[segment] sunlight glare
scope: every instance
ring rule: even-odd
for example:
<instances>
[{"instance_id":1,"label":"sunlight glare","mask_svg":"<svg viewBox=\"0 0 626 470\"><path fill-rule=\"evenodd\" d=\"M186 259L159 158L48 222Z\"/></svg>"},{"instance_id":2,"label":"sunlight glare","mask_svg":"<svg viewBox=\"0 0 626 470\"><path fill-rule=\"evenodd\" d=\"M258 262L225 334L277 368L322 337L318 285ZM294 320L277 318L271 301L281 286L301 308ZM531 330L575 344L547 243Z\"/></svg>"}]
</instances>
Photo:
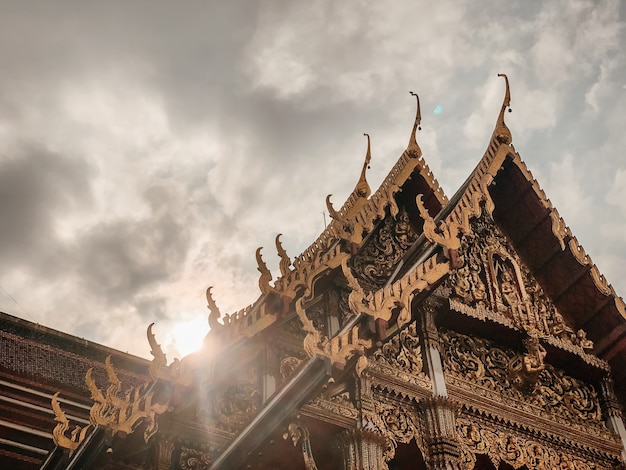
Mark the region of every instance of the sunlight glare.
<instances>
[{"instance_id":1,"label":"sunlight glare","mask_svg":"<svg viewBox=\"0 0 626 470\"><path fill-rule=\"evenodd\" d=\"M199 318L190 320L178 322L171 331L169 335L165 351L169 361L175 358L181 359L186 356L200 349L202 342L209 330L206 318Z\"/></svg>"}]
</instances>

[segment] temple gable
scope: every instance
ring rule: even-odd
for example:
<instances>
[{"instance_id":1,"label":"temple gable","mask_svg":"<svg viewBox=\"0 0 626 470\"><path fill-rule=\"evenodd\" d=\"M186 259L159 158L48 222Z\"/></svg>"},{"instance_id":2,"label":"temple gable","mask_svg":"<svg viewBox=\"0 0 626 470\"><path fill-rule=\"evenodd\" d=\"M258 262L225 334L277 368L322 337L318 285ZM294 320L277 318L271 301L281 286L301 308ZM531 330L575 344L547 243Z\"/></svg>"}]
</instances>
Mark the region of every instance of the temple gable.
<instances>
[{"instance_id":1,"label":"temple gable","mask_svg":"<svg viewBox=\"0 0 626 470\"><path fill-rule=\"evenodd\" d=\"M500 323L525 332L530 336L539 337L551 337L552 341L560 343L569 348L574 348L580 353L591 350L593 345L583 330L574 331L567 323L562 315L514 249L511 242L489 215L483 211L482 215L471 223L472 232L462 237L459 262L463 265L451 273L449 280L451 291L450 300L453 308L489 318Z\"/></svg>"}]
</instances>

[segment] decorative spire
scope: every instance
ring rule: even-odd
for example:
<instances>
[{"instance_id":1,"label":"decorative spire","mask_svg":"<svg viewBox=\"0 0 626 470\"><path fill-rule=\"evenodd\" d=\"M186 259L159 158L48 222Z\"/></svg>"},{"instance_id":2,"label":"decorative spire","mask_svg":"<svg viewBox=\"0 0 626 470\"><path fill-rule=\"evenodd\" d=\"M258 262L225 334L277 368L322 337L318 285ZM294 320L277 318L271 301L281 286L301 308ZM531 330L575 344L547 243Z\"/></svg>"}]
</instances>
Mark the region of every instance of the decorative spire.
<instances>
[{"instance_id":1,"label":"decorative spire","mask_svg":"<svg viewBox=\"0 0 626 470\"><path fill-rule=\"evenodd\" d=\"M276 246L278 254L281 260L279 265L280 271L282 276L286 276L289 274L290 270L291 261L285 249L284 249L280 240L281 234L276 235Z\"/></svg>"},{"instance_id":2,"label":"decorative spire","mask_svg":"<svg viewBox=\"0 0 626 470\"><path fill-rule=\"evenodd\" d=\"M332 194L328 194L326 198L326 203L327 209L331 218L331 219L335 219L339 220L340 218L339 214L334 208L331 201Z\"/></svg>"},{"instance_id":3,"label":"decorative spire","mask_svg":"<svg viewBox=\"0 0 626 470\"><path fill-rule=\"evenodd\" d=\"M152 330L154 323L151 323L147 329L147 338L151 349L150 352L154 359L150 362L149 372L152 379L156 379L158 375L159 370L167 365L167 361L166 356L163 351L159 343L157 343L156 338Z\"/></svg>"},{"instance_id":4,"label":"decorative spire","mask_svg":"<svg viewBox=\"0 0 626 470\"><path fill-rule=\"evenodd\" d=\"M420 125L421 123L421 113L420 102L418 94L413 92L409 92L411 95L416 97L417 102L417 106L416 117L407 149L407 151L412 157L417 158L421 157L422 153L420 148L417 143L416 138L416 131L421 129Z\"/></svg>"},{"instance_id":5,"label":"decorative spire","mask_svg":"<svg viewBox=\"0 0 626 470\"><path fill-rule=\"evenodd\" d=\"M272 289L270 285L270 281L272 280L272 276L270 272L262 258L261 253L262 247L259 247L256 251L256 258L258 266L258 270L261 274L259 280L259 287L262 294L268 294Z\"/></svg>"},{"instance_id":6,"label":"decorative spire","mask_svg":"<svg viewBox=\"0 0 626 470\"><path fill-rule=\"evenodd\" d=\"M206 295L208 306L210 312L208 319L209 326L212 331L216 331L222 327L223 325L219 323L218 319L219 319L221 315L220 311L215 302L212 296L211 292L212 286L209 286L206 291Z\"/></svg>"},{"instance_id":7,"label":"decorative spire","mask_svg":"<svg viewBox=\"0 0 626 470\"><path fill-rule=\"evenodd\" d=\"M504 114L507 107L509 108L509 112L511 112L510 103L511 98L510 95L510 90L508 78L505 74L498 74L499 77L504 77L506 86L505 96L498 119L494 133L495 138L499 141L504 144L511 144L512 140L512 135L510 131L506 125L504 121Z\"/></svg>"},{"instance_id":8,"label":"decorative spire","mask_svg":"<svg viewBox=\"0 0 626 470\"><path fill-rule=\"evenodd\" d=\"M368 142L367 151L365 159L359 181L356 186L355 191L356 195L363 198L366 198L370 195L371 191L370 187L366 179L366 171L369 166L371 159L371 153L370 138L369 134L365 133L364 136L366 136Z\"/></svg>"}]
</instances>

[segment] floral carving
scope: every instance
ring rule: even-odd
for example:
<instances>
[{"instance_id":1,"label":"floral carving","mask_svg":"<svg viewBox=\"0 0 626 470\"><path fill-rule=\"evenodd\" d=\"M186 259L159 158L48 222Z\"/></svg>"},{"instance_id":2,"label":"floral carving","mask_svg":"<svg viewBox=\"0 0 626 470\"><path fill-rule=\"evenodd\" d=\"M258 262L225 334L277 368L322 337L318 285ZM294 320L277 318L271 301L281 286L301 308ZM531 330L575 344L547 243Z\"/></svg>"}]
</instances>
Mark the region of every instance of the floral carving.
<instances>
[{"instance_id":1,"label":"floral carving","mask_svg":"<svg viewBox=\"0 0 626 470\"><path fill-rule=\"evenodd\" d=\"M393 271L406 250L417 238L417 236L410 223L408 213L402 209L395 219L390 216L386 217L381 227L373 238L366 243L363 249L354 259L354 270L364 288L370 290L376 290L384 285Z\"/></svg>"},{"instance_id":2,"label":"floral carving","mask_svg":"<svg viewBox=\"0 0 626 470\"><path fill-rule=\"evenodd\" d=\"M378 370L388 375L399 378L407 382L414 383L430 388L430 382L423 369L423 363L420 343L416 328L416 322L412 322L398 334L376 351L374 353L369 363L369 369Z\"/></svg>"},{"instance_id":3,"label":"floral carving","mask_svg":"<svg viewBox=\"0 0 626 470\"><path fill-rule=\"evenodd\" d=\"M309 402L309 405L322 410L329 411L337 415L356 420L358 417L358 412L350 399L348 392L344 392L327 398L322 397L318 397Z\"/></svg>"},{"instance_id":4,"label":"floral carving","mask_svg":"<svg viewBox=\"0 0 626 470\"><path fill-rule=\"evenodd\" d=\"M212 464L213 460L210 454L206 452L202 452L195 449L189 448L182 446L179 462L180 470L208 470Z\"/></svg>"},{"instance_id":5,"label":"floral carving","mask_svg":"<svg viewBox=\"0 0 626 470\"><path fill-rule=\"evenodd\" d=\"M601 418L601 411L597 393L593 387L564 373L550 365L542 363L545 352L541 346L531 341L528 349L537 348L525 354L506 349L497 348L487 340L475 338L449 331L441 333L442 342L446 345L445 371L450 382L458 386L476 391L478 387L481 393L520 409L535 413L598 435L604 435L606 428Z\"/></svg>"},{"instance_id":6,"label":"floral carving","mask_svg":"<svg viewBox=\"0 0 626 470\"><path fill-rule=\"evenodd\" d=\"M462 465L464 470L474 470L477 454L486 454L497 469L502 461L517 469L525 465L528 469L543 470L561 469L566 470L599 470L616 463L620 457L615 456L615 462L597 462L574 455L566 453L508 430L485 425L474 418L470 419L463 417L457 419L457 434L462 442Z\"/></svg>"},{"instance_id":7,"label":"floral carving","mask_svg":"<svg viewBox=\"0 0 626 470\"><path fill-rule=\"evenodd\" d=\"M282 381L285 382L292 376L302 363L302 359L295 357L291 356L287 356L280 361L280 365L279 370Z\"/></svg>"},{"instance_id":8,"label":"floral carving","mask_svg":"<svg viewBox=\"0 0 626 470\"><path fill-rule=\"evenodd\" d=\"M584 349L593 349L593 344L582 330L575 331L569 326L527 268L523 264L512 247L508 239L499 229L485 210L481 216L472 222L472 231L461 239L461 253L465 264L450 275L451 298L471 307L490 310L503 319L499 322L504 324L509 322L515 327L526 330L531 336L552 336L565 345L567 349L575 348L577 353L582 353Z\"/></svg>"},{"instance_id":9,"label":"floral carving","mask_svg":"<svg viewBox=\"0 0 626 470\"><path fill-rule=\"evenodd\" d=\"M242 429L256 414L260 408L261 394L259 387L258 370L251 365L248 369L238 371L231 383L214 391L209 395L204 413L206 417L210 419L213 426L230 432Z\"/></svg>"},{"instance_id":10,"label":"floral carving","mask_svg":"<svg viewBox=\"0 0 626 470\"><path fill-rule=\"evenodd\" d=\"M306 470L318 470L317 464L316 464L311 447L310 438L310 433L306 427L298 423L290 423L288 426L288 430L283 437L286 439L290 437L294 447L300 442Z\"/></svg>"}]
</instances>

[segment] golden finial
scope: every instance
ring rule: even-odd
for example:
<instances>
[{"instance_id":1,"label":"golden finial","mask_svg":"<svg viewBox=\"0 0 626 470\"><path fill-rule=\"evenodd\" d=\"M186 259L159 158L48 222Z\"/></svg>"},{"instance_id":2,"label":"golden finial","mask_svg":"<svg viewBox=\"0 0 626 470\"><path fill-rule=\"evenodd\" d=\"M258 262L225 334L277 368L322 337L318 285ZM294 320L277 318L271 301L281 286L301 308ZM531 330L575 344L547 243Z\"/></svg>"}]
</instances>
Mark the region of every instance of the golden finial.
<instances>
[{"instance_id":1,"label":"golden finial","mask_svg":"<svg viewBox=\"0 0 626 470\"><path fill-rule=\"evenodd\" d=\"M289 274L290 270L291 261L285 249L284 249L280 240L281 234L276 235L276 246L279 257L281 258L279 266L280 270L282 276L286 276Z\"/></svg>"},{"instance_id":2,"label":"golden finial","mask_svg":"<svg viewBox=\"0 0 626 470\"><path fill-rule=\"evenodd\" d=\"M421 130L420 123L421 125L421 110L419 96L415 93L411 91L410 94L416 97L417 102L417 106L416 117L407 149L407 150L411 156L417 158L421 157L422 153L420 148L417 143L416 136L416 132L418 129Z\"/></svg>"},{"instance_id":3,"label":"golden finial","mask_svg":"<svg viewBox=\"0 0 626 470\"><path fill-rule=\"evenodd\" d=\"M356 194L360 197L366 198L370 195L371 191L370 187L366 179L366 171L369 167L371 159L371 153L370 138L369 134L365 133L364 134L367 138L368 143L367 147L367 151L365 159L359 181L355 189Z\"/></svg>"},{"instance_id":4,"label":"golden finial","mask_svg":"<svg viewBox=\"0 0 626 470\"><path fill-rule=\"evenodd\" d=\"M154 323L152 323L148 326L147 333L147 337L151 350L150 352L153 357L153 359L150 364L149 371L150 374L153 379L156 379L158 375L158 371L163 368L167 365L167 361L166 356L163 351L159 343L157 343L156 338L152 330Z\"/></svg>"},{"instance_id":5,"label":"golden finial","mask_svg":"<svg viewBox=\"0 0 626 470\"><path fill-rule=\"evenodd\" d=\"M258 270L261 274L259 280L259 287L262 294L267 294L272 290L270 284L271 279L272 281L272 276L270 272L262 258L261 253L262 247L259 247L256 251L256 258L258 266Z\"/></svg>"},{"instance_id":6,"label":"golden finial","mask_svg":"<svg viewBox=\"0 0 626 470\"><path fill-rule=\"evenodd\" d=\"M221 315L220 311L215 302L212 296L211 292L212 286L209 286L206 291L206 295L208 307L211 313L209 314L208 321L210 329L214 331L218 330L222 326L218 320Z\"/></svg>"},{"instance_id":7,"label":"golden finial","mask_svg":"<svg viewBox=\"0 0 626 470\"><path fill-rule=\"evenodd\" d=\"M512 141L512 135L510 131L506 125L504 121L504 114L507 107L509 108L509 112L511 112L510 103L511 98L510 95L510 90L508 78L505 74L498 74L499 77L504 77L505 81L506 88L505 95L494 133L497 140L504 144L510 144Z\"/></svg>"},{"instance_id":8,"label":"golden finial","mask_svg":"<svg viewBox=\"0 0 626 470\"><path fill-rule=\"evenodd\" d=\"M331 199L332 194L328 194L326 198L326 205L331 219L338 219L340 218L339 214L334 208L332 204Z\"/></svg>"}]
</instances>

